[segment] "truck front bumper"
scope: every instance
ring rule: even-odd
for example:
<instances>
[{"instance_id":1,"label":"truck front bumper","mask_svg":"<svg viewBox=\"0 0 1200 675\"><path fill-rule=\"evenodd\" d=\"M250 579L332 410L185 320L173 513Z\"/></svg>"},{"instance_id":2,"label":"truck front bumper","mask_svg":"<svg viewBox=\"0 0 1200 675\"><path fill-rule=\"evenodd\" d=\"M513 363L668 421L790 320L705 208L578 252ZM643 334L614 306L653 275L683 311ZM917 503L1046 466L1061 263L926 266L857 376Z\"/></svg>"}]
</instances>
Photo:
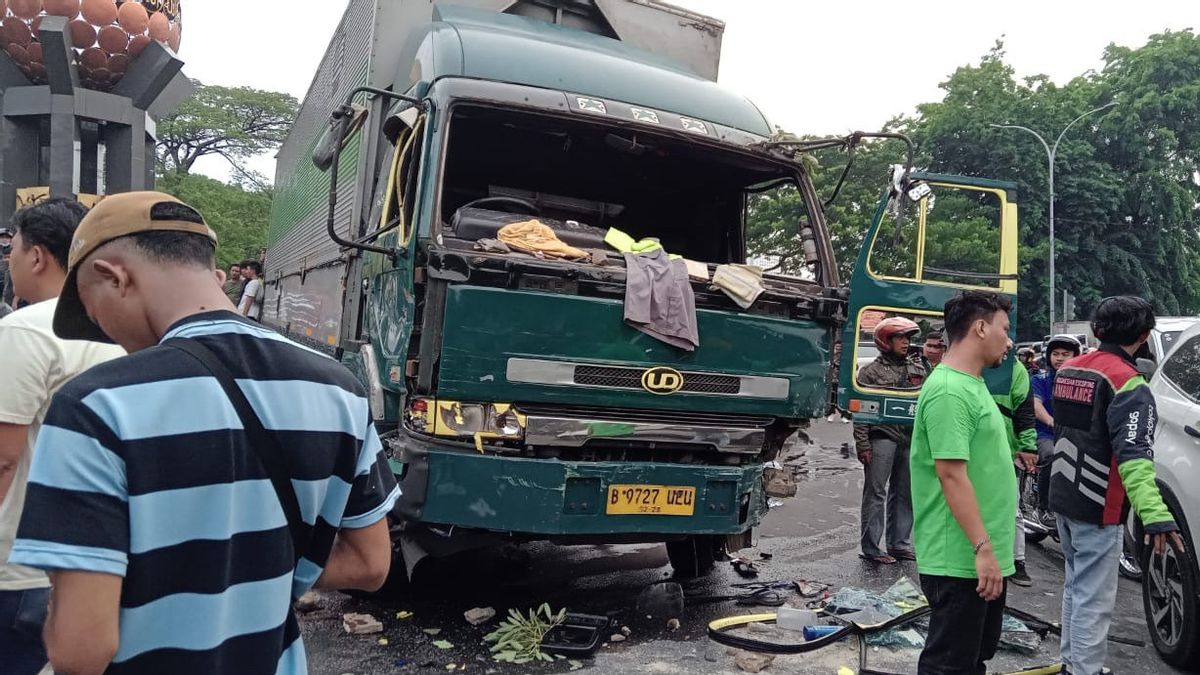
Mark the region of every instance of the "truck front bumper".
<instances>
[{"instance_id":1,"label":"truck front bumper","mask_svg":"<svg viewBox=\"0 0 1200 675\"><path fill-rule=\"evenodd\" d=\"M395 465L402 493L393 513L404 521L544 536L659 534L670 535L714 534L725 535L742 533L756 526L766 509L761 465L729 466L635 462L590 462L496 456L440 444L435 440L403 433L394 442ZM605 512L609 485L647 485L695 488L695 507L692 515L610 515Z\"/></svg>"}]
</instances>

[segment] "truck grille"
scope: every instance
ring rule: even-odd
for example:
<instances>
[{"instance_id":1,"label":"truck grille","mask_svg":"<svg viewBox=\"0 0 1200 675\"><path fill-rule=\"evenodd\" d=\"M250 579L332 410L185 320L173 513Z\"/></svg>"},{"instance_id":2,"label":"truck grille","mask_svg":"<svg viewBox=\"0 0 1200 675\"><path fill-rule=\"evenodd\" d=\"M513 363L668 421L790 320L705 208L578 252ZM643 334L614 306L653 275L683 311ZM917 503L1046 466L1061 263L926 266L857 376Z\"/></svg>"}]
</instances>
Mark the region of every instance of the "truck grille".
<instances>
[{"instance_id":1,"label":"truck grille","mask_svg":"<svg viewBox=\"0 0 1200 675\"><path fill-rule=\"evenodd\" d=\"M641 389L641 378L647 369L624 368L603 366L575 365L573 381L576 385L587 386ZM695 393L720 394L739 394L741 387L741 378L734 376L700 373L682 373L684 382L680 391Z\"/></svg>"}]
</instances>

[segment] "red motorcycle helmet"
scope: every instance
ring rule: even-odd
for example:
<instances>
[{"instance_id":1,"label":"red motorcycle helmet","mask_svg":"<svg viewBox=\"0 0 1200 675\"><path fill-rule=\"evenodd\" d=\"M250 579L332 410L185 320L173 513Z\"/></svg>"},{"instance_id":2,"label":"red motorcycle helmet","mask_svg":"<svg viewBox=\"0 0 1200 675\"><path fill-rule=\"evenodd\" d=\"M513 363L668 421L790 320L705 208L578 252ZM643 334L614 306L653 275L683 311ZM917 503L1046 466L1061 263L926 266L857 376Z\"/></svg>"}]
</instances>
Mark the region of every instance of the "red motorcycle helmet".
<instances>
[{"instance_id":1,"label":"red motorcycle helmet","mask_svg":"<svg viewBox=\"0 0 1200 675\"><path fill-rule=\"evenodd\" d=\"M881 321L876 325L873 335L875 344L880 353L892 353L891 338L898 336L907 336L911 338L920 333L920 328L914 321L901 317L891 317Z\"/></svg>"}]
</instances>

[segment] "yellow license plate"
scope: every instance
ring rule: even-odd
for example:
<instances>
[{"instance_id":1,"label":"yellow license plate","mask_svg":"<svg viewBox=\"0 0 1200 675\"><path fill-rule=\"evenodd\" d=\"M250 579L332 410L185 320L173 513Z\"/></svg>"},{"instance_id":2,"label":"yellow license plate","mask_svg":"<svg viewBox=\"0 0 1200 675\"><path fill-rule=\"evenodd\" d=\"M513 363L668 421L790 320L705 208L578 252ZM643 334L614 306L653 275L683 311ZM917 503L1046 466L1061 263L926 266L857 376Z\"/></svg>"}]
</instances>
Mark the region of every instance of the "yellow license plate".
<instances>
[{"instance_id":1,"label":"yellow license plate","mask_svg":"<svg viewBox=\"0 0 1200 675\"><path fill-rule=\"evenodd\" d=\"M606 513L610 515L665 515L690 516L694 514L696 489L692 487L652 485L611 485L608 489Z\"/></svg>"}]
</instances>

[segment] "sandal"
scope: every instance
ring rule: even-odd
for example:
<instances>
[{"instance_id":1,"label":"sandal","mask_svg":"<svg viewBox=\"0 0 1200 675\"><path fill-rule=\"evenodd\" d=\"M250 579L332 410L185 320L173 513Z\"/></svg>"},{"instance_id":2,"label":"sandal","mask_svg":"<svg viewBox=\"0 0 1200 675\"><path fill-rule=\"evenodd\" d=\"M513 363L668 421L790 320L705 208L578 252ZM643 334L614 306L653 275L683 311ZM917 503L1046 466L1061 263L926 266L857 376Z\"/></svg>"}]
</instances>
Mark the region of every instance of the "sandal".
<instances>
[{"instance_id":1,"label":"sandal","mask_svg":"<svg viewBox=\"0 0 1200 675\"><path fill-rule=\"evenodd\" d=\"M889 554L897 560L906 561L916 561L917 559L914 551L906 549L889 549Z\"/></svg>"},{"instance_id":2,"label":"sandal","mask_svg":"<svg viewBox=\"0 0 1200 675\"><path fill-rule=\"evenodd\" d=\"M860 552L859 557L864 560L878 564L891 565L897 564L897 560L890 555L885 554L875 555L868 555Z\"/></svg>"}]
</instances>

